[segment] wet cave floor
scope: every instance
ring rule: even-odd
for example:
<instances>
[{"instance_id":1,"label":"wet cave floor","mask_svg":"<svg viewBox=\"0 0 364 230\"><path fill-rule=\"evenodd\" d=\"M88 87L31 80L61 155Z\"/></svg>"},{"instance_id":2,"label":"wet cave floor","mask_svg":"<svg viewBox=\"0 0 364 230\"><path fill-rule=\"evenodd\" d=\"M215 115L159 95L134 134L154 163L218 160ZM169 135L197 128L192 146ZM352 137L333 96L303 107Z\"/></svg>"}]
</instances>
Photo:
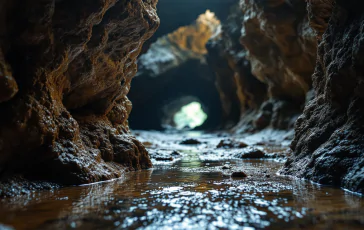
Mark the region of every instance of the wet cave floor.
<instances>
[{"instance_id":1,"label":"wet cave floor","mask_svg":"<svg viewBox=\"0 0 364 230\"><path fill-rule=\"evenodd\" d=\"M0 201L0 223L18 229L196 229L364 229L364 198L340 189L320 186L309 182L280 176L276 173L283 163L289 141L285 132L268 130L258 134L231 138L228 134L211 134L195 132L181 133L169 133L138 131L134 132L150 151L154 169L126 173L124 178L112 181L83 186L70 187L52 191L44 191Z\"/></svg>"}]
</instances>

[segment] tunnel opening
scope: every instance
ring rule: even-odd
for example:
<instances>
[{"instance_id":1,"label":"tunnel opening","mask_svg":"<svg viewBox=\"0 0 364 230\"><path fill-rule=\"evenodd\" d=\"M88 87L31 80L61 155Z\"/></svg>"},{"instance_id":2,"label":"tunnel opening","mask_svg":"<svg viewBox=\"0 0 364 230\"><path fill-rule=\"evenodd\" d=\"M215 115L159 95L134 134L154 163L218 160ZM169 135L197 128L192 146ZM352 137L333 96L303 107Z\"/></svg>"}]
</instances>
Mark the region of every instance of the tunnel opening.
<instances>
[{"instance_id":1,"label":"tunnel opening","mask_svg":"<svg viewBox=\"0 0 364 230\"><path fill-rule=\"evenodd\" d=\"M184 106L174 115L174 122L176 126L177 129L193 129L197 127L202 125L206 120L208 116L206 114L202 108L201 104L198 102L194 101Z\"/></svg>"},{"instance_id":2,"label":"tunnel opening","mask_svg":"<svg viewBox=\"0 0 364 230\"><path fill-rule=\"evenodd\" d=\"M215 73L208 64L206 58L207 51L205 46L209 39L217 34L220 29L220 21L213 12L208 10L203 13L193 22L188 25L180 27L168 34L158 38L138 60L138 73L134 79L128 96L133 104L133 109L130 115L129 122L131 129L144 130L155 130L176 129L180 130L195 129L212 130L218 128L221 123L223 110L221 105L220 96L215 84L216 79ZM174 117L182 107L194 102L189 108L201 109L199 113L192 113L188 114L181 112L176 119ZM189 116L190 123L193 120L199 120L203 117L202 121L197 122L197 125L179 124L175 121L181 122ZM147 120L145 116L147 113Z\"/></svg>"},{"instance_id":3,"label":"tunnel opening","mask_svg":"<svg viewBox=\"0 0 364 230\"><path fill-rule=\"evenodd\" d=\"M161 122L163 128L167 130L192 130L202 126L204 122L208 119L208 110L201 102L198 98L191 96L187 96L175 100L167 104L163 108L163 116Z\"/></svg>"}]
</instances>

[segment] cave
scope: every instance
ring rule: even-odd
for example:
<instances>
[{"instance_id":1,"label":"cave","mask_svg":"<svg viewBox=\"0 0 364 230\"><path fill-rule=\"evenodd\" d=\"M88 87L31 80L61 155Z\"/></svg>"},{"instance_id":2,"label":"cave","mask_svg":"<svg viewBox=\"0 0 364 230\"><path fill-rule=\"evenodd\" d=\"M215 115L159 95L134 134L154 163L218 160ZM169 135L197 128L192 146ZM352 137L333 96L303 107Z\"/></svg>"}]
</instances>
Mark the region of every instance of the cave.
<instances>
[{"instance_id":1,"label":"cave","mask_svg":"<svg viewBox=\"0 0 364 230\"><path fill-rule=\"evenodd\" d=\"M364 2L357 0L81 0L1 0L0 8L0 229L304 229L362 229L364 225L364 36Z\"/></svg>"}]
</instances>

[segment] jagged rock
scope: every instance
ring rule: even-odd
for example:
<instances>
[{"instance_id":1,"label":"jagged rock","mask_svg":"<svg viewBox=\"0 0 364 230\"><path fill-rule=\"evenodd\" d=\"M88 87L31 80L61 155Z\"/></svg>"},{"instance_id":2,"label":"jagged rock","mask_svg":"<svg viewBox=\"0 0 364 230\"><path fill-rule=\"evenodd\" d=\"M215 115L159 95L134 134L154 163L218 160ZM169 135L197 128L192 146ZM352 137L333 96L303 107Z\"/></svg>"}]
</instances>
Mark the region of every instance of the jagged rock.
<instances>
[{"instance_id":1,"label":"jagged rock","mask_svg":"<svg viewBox=\"0 0 364 230\"><path fill-rule=\"evenodd\" d=\"M309 103L297 121L295 129L296 133L291 146L294 154L287 162L281 173L305 178L323 184L338 186L357 192L364 193L364 73L363 69L364 63L364 23L363 2L351 0L345 1L319 1L311 0L308 4L310 11L311 24L321 38L318 48L318 57L316 69L313 76L315 96Z\"/></svg>"},{"instance_id":2,"label":"jagged rock","mask_svg":"<svg viewBox=\"0 0 364 230\"><path fill-rule=\"evenodd\" d=\"M136 59L144 41L150 37L160 24L156 12L157 0L145 1L138 0L76 1L5 0L0 3L1 25L0 32L1 36L0 45L4 60L0 59L0 101L8 100L0 105L0 174L7 177L13 174L22 174L29 178L44 179L66 184L80 184L120 177L125 169L138 169L151 167L151 163L144 146L129 134L127 121L131 108L131 104L126 95L130 87L130 82L136 71ZM4 70L9 72L7 78L3 78ZM4 85L9 89L4 97ZM17 94L16 85L20 86Z\"/></svg>"},{"instance_id":3,"label":"jagged rock","mask_svg":"<svg viewBox=\"0 0 364 230\"><path fill-rule=\"evenodd\" d=\"M216 73L216 83L223 106L224 118L229 127L231 123L239 121L233 131L239 132L259 130L270 126L274 128L285 129L292 128L294 119L302 110L302 106L305 102L305 95L311 87L311 75L314 70L316 54L316 35L309 25L304 1L289 2L280 0L267 1L249 0L240 0L240 7L233 7L229 18L223 23L221 34L212 38L207 45L209 52L207 60ZM271 104L271 110L265 110L265 102Z\"/></svg>"}]
</instances>

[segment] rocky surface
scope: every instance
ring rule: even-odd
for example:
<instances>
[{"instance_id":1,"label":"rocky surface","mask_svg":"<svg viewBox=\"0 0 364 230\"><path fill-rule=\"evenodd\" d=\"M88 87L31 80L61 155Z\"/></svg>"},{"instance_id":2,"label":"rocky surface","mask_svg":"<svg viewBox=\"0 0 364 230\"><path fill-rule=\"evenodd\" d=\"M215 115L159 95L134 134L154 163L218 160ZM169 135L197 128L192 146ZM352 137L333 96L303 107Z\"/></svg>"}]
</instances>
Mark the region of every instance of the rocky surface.
<instances>
[{"instance_id":1,"label":"rocky surface","mask_svg":"<svg viewBox=\"0 0 364 230\"><path fill-rule=\"evenodd\" d=\"M281 173L306 178L319 183L338 186L357 192L364 193L364 112L363 108L364 100L364 74L363 70L364 60L364 14L362 10L363 5L362 1L320 1L310 0L309 4L311 24L316 31L320 41L318 48L318 57L316 69L313 76L314 86L316 96L311 100L298 120L295 128L296 134L291 146L294 155L287 162Z\"/></svg>"},{"instance_id":2,"label":"rocky surface","mask_svg":"<svg viewBox=\"0 0 364 230\"><path fill-rule=\"evenodd\" d=\"M15 174L22 174L29 179L44 179L66 184L80 184L120 177L125 169L139 169L151 167L151 163L144 146L129 134L127 119L132 106L126 95L129 91L131 79L136 72L136 60L144 41L152 35L159 25L159 21L156 11L157 0L145 1L139 0L75 1L31 1L31 0L1 1L0 80L0 175L3 180Z\"/></svg>"},{"instance_id":3,"label":"rocky surface","mask_svg":"<svg viewBox=\"0 0 364 230\"><path fill-rule=\"evenodd\" d=\"M306 94L311 87L311 75L314 70L316 55L316 35L309 25L304 1L271 1L241 0L239 6L233 7L229 17L223 24L221 34L212 38L208 44L208 61L211 67L215 69L216 75L216 83L223 106L225 123L230 124L238 121L235 131L239 132L259 130L268 127L283 129L292 128L295 119L302 109L306 98Z\"/></svg>"}]
</instances>

